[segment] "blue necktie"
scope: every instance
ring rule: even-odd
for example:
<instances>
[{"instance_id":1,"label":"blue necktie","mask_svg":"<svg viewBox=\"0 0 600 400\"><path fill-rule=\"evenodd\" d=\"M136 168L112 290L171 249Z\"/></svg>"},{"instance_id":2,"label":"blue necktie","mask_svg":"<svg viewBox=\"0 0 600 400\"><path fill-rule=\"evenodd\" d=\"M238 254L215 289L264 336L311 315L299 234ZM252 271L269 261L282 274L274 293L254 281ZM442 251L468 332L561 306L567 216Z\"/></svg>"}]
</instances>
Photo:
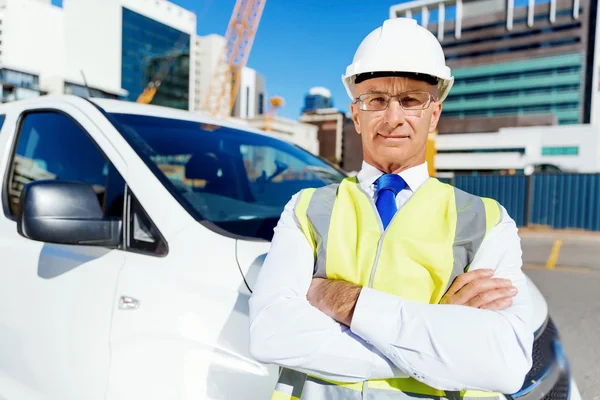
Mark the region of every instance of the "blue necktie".
<instances>
[{"instance_id":1,"label":"blue necktie","mask_svg":"<svg viewBox=\"0 0 600 400\"><path fill-rule=\"evenodd\" d=\"M384 229L386 229L397 211L396 196L398 193L406 187L406 182L399 175L393 174L384 174L375 182L378 192L376 206L382 221Z\"/></svg>"}]
</instances>

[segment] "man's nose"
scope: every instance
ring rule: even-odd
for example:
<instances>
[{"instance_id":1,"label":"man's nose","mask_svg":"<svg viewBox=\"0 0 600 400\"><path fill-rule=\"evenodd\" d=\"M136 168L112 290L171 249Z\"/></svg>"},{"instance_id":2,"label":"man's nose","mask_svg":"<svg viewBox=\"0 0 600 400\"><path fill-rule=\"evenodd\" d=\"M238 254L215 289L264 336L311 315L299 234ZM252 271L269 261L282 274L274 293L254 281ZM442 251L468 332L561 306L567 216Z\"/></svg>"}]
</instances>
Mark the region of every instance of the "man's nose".
<instances>
[{"instance_id":1,"label":"man's nose","mask_svg":"<svg viewBox=\"0 0 600 400\"><path fill-rule=\"evenodd\" d=\"M387 124L394 128L404 124L406 120L406 116L404 111L401 106L398 98L395 97L390 99L390 103L385 111L386 115L385 114Z\"/></svg>"}]
</instances>

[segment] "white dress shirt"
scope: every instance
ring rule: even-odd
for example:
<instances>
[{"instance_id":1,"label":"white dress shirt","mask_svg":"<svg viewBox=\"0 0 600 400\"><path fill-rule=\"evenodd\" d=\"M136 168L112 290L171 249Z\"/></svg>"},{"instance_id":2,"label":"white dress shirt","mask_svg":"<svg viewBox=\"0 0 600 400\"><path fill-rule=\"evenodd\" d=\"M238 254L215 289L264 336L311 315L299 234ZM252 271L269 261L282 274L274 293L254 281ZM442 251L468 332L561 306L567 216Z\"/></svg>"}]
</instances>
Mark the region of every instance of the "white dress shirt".
<instances>
[{"instance_id":1,"label":"white dress shirt","mask_svg":"<svg viewBox=\"0 0 600 400\"><path fill-rule=\"evenodd\" d=\"M530 325L532 305L522 267L520 240L515 223L503 207L500 223L489 231L473 260L470 269L495 269L495 277L510 279L518 291L510 307L499 312L455 305L420 304L364 286L359 297L350 327L340 324L311 305L306 297L312 279L315 260L312 249L294 220L293 210L297 197L297 193L285 207L250 301L250 350L253 357L262 362L281 365L332 381L351 382L396 377L412 377L437 389L456 391L470 389L513 393L519 390L532 362L533 329ZM426 163L399 173L408 185L396 197L399 210L429 177ZM361 187L370 195L372 202L376 200L374 183L383 172L364 162L357 177Z\"/></svg>"}]
</instances>

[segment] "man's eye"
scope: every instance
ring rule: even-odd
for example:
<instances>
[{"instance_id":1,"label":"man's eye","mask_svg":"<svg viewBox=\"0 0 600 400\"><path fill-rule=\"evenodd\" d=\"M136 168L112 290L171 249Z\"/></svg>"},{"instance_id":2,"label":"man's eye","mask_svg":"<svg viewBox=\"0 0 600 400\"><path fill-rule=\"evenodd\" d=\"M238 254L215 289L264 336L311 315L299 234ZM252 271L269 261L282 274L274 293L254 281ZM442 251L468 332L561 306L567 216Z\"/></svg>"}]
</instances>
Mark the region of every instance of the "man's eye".
<instances>
[{"instance_id":1,"label":"man's eye","mask_svg":"<svg viewBox=\"0 0 600 400\"><path fill-rule=\"evenodd\" d=\"M381 97L377 97L371 98L370 103L375 104L379 104L387 102L385 98L380 96Z\"/></svg>"}]
</instances>

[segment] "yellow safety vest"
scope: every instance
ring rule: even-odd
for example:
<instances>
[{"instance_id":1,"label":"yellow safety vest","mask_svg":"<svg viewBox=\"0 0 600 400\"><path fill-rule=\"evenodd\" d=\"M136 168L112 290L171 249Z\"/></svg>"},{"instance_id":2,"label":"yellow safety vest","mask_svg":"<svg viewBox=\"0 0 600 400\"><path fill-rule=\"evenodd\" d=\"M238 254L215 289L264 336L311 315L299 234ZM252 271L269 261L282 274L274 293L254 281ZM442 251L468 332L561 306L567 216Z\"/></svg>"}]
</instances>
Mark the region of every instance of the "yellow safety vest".
<instances>
[{"instance_id":1,"label":"yellow safety vest","mask_svg":"<svg viewBox=\"0 0 600 400\"><path fill-rule=\"evenodd\" d=\"M355 178L345 178L342 183L315 189L306 189L301 192L294 212L297 223L312 247L315 255L315 277L344 280L364 287L368 287L423 304L437 304L456 276L466 271L487 232L500 221L500 209L497 201L472 195L430 177L397 213L385 231L373 201L362 189ZM379 379L356 383L331 382L283 367L271 400L354 399L487 399L500 399L499 394L479 391L447 392L435 389L413 378Z\"/></svg>"}]
</instances>

